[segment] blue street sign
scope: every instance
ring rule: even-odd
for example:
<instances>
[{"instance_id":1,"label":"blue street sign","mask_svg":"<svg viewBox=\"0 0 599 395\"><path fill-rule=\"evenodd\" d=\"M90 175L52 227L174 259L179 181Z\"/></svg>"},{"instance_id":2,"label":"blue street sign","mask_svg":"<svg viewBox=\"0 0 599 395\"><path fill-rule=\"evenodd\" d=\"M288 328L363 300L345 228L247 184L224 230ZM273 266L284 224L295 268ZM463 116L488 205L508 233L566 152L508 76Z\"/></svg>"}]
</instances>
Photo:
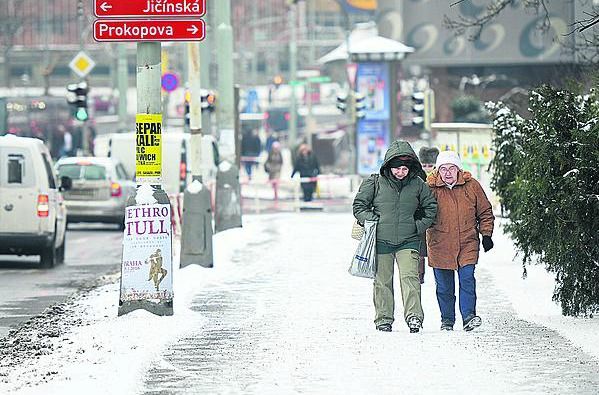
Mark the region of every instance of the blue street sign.
<instances>
[{"instance_id":1,"label":"blue street sign","mask_svg":"<svg viewBox=\"0 0 599 395\"><path fill-rule=\"evenodd\" d=\"M162 88L164 91L169 92L169 93L173 91L178 87L179 83L179 79L177 75L173 73L164 73L162 76L161 82Z\"/></svg>"}]
</instances>

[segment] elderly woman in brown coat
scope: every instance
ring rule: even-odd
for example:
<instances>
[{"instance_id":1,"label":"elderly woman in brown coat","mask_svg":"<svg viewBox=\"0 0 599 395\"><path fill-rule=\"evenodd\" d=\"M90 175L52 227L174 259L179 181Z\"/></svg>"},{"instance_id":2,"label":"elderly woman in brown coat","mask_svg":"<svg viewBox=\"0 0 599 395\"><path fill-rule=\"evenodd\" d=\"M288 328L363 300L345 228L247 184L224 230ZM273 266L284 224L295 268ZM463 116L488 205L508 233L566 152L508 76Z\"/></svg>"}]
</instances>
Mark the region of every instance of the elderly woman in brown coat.
<instances>
[{"instance_id":1,"label":"elderly woman in brown coat","mask_svg":"<svg viewBox=\"0 0 599 395\"><path fill-rule=\"evenodd\" d=\"M479 255L479 232L482 236L482 244L486 253L493 247L492 237L494 225L494 218L492 207L481 186L470 173L462 170L461 160L456 152L444 151L439 154L436 163L436 170L428 176L427 182L438 202L438 212L435 224L427 230L427 240L429 264L434 270L437 298L441 312L441 330L452 330L455 322L455 271L458 271L459 285L459 305L465 331L470 331L481 325L482 321L476 314L476 285L474 271Z\"/></svg>"}]
</instances>

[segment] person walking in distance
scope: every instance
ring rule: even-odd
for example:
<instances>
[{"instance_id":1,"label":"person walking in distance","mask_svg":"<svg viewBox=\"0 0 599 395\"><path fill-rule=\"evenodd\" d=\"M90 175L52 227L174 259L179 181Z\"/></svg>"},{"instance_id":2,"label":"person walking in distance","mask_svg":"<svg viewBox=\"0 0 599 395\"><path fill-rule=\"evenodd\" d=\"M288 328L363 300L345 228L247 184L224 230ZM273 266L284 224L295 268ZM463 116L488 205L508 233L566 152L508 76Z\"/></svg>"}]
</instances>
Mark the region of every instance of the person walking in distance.
<instances>
[{"instance_id":1,"label":"person walking in distance","mask_svg":"<svg viewBox=\"0 0 599 395\"><path fill-rule=\"evenodd\" d=\"M318 161L310 148L307 144L301 144L298 149L298 154L294 164L294 168L291 177L293 177L298 171L301 178L310 179L301 181L301 185L304 197L302 199L306 202L312 201L314 192L316 188L317 183L315 179L320 173L320 169Z\"/></svg>"},{"instance_id":2,"label":"person walking in distance","mask_svg":"<svg viewBox=\"0 0 599 395\"><path fill-rule=\"evenodd\" d=\"M436 170L429 175L427 181L438 202L438 212L436 221L427 232L428 258L429 266L433 267L436 284L436 293L441 315L441 330L452 330L455 323L455 274L457 270L459 282L459 306L465 332L470 331L481 325L482 320L476 313L476 282L474 274L479 255L479 232L482 236L482 245L485 252L493 248L492 236L494 227L494 217L491 204L479 182L468 172L462 170L461 160L457 153L452 151L444 151L439 154L436 161Z\"/></svg>"},{"instance_id":3,"label":"person walking in distance","mask_svg":"<svg viewBox=\"0 0 599 395\"><path fill-rule=\"evenodd\" d=\"M278 201L278 188L279 184L280 176L283 160L281 150L281 144L277 141L273 142L264 167L269 176L269 181L272 186L274 194L274 199Z\"/></svg>"},{"instance_id":4,"label":"person walking in distance","mask_svg":"<svg viewBox=\"0 0 599 395\"><path fill-rule=\"evenodd\" d=\"M375 308L375 325L377 330L391 332L394 319L394 302L393 279L395 260L399 269L400 283L404 312L404 318L411 332L419 332L422 326L424 315L421 303L421 285L419 277L419 249L421 245L422 236L435 219L437 208L437 204L429 188L423 179L423 168L409 143L398 140L393 142L387 152L379 173L372 175L362 183L353 202L353 214L360 225L369 220L377 220L376 243L377 270L375 275L373 297Z\"/></svg>"}]
</instances>

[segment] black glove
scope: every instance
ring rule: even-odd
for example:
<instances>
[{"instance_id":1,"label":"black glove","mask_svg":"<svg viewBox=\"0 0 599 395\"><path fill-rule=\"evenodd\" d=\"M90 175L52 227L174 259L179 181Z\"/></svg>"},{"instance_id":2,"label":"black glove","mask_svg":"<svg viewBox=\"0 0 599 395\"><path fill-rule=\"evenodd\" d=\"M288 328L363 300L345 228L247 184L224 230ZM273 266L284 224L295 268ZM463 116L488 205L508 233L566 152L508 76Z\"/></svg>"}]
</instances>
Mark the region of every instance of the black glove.
<instances>
[{"instance_id":1,"label":"black glove","mask_svg":"<svg viewBox=\"0 0 599 395\"><path fill-rule=\"evenodd\" d=\"M483 236L482 241L483 248L485 252L487 252L493 248L494 246L491 236Z\"/></svg>"}]
</instances>

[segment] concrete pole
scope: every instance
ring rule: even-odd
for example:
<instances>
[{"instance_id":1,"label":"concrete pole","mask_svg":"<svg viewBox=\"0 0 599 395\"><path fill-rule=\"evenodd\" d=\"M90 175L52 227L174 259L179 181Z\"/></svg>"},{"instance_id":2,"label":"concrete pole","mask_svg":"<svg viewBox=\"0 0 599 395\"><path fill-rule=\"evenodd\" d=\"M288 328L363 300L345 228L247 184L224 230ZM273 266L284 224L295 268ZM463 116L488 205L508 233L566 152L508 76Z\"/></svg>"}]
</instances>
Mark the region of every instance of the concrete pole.
<instances>
[{"instance_id":1,"label":"concrete pole","mask_svg":"<svg viewBox=\"0 0 599 395\"><path fill-rule=\"evenodd\" d=\"M219 143L221 157L232 163L235 163L234 109L234 77L233 56L234 52L233 47L233 31L230 23L231 17L231 13L230 0L218 0L216 6L216 26L218 74L218 91L217 100Z\"/></svg>"},{"instance_id":2,"label":"concrete pole","mask_svg":"<svg viewBox=\"0 0 599 395\"><path fill-rule=\"evenodd\" d=\"M163 207L168 207L168 218L162 219L168 224L164 230L165 239L153 239L149 241L160 245L159 249L155 250L159 257L161 277L159 283L161 293L153 295L149 299L130 295L130 289L143 287L126 268L122 261L121 272L121 292L118 311L119 316L137 309L144 309L157 315L173 315L172 270L172 228L170 224L170 200L161 186L161 177L155 174L146 178L141 175L148 164L142 165L136 160L137 188L134 195L128 198L125 219L125 237L123 241L123 262L134 259L149 260L148 249L144 243L137 243L135 239L140 236L137 229L133 224L139 221L153 221L149 208L157 203ZM154 131L149 133L142 124L137 132L136 152L146 149L146 153L155 153L157 158L161 157L161 134L162 126L159 121L162 117L161 94L161 44L157 42L139 42L137 46L137 117L139 122L152 124ZM154 163L161 163L156 158ZM149 237L144 233L144 237Z\"/></svg>"},{"instance_id":3,"label":"concrete pole","mask_svg":"<svg viewBox=\"0 0 599 395\"><path fill-rule=\"evenodd\" d=\"M127 129L127 102L128 80L128 65L126 45L124 44L118 44L117 47L118 56L117 73L117 85L119 93L118 112L118 132L125 132Z\"/></svg>"},{"instance_id":4,"label":"concrete pole","mask_svg":"<svg viewBox=\"0 0 599 395\"><path fill-rule=\"evenodd\" d=\"M242 226L241 209L241 197L239 179L239 168L234 164L237 162L236 157L235 112L233 55L234 55L233 40L233 30L231 24L231 0L217 0L215 17L216 25L218 76L218 91L216 104L218 116L219 151L221 159L217 173L215 201L215 232Z\"/></svg>"},{"instance_id":5,"label":"concrete pole","mask_svg":"<svg viewBox=\"0 0 599 395\"><path fill-rule=\"evenodd\" d=\"M201 99L201 66L200 43L187 43L188 75L190 98L190 131L191 135L190 148L190 161L193 181L187 187L184 194L183 224L181 242L180 266L184 267L193 264L198 264L204 267L213 267L212 237L213 233L212 226L211 195L209 191L202 183L202 122Z\"/></svg>"},{"instance_id":6,"label":"concrete pole","mask_svg":"<svg viewBox=\"0 0 599 395\"><path fill-rule=\"evenodd\" d=\"M291 82L297 79L297 18L296 16L297 4L290 4L289 13L289 27L290 31L289 52L289 65L290 71L289 82L291 86L290 116L289 127L288 145L292 150L295 146L297 138L297 108L296 89L295 84Z\"/></svg>"}]
</instances>

